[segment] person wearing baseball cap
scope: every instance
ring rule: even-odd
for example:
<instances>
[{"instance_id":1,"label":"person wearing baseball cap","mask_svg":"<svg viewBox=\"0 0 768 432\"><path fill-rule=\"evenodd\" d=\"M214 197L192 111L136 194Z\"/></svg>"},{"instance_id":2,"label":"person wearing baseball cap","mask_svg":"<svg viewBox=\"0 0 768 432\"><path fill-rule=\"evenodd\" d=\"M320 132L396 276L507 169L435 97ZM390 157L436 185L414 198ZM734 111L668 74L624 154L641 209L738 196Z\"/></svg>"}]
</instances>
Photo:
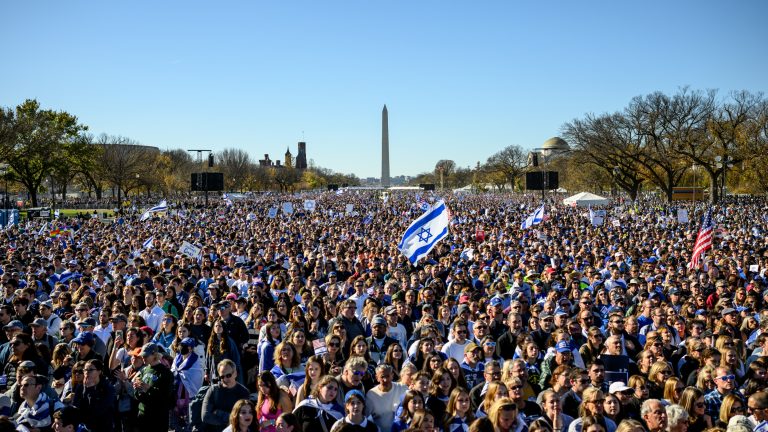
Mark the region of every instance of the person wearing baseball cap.
<instances>
[{"instance_id":1,"label":"person wearing baseball cap","mask_svg":"<svg viewBox=\"0 0 768 432\"><path fill-rule=\"evenodd\" d=\"M161 362L162 350L158 344L148 343L141 348L140 354L144 359L146 365L132 381L135 397L139 403L138 407L137 422L143 430L160 431L167 431L169 426L169 412L171 408L171 401L167 396L172 390L174 383L173 373Z\"/></svg>"},{"instance_id":2,"label":"person wearing baseball cap","mask_svg":"<svg viewBox=\"0 0 768 432\"><path fill-rule=\"evenodd\" d=\"M342 429L359 432L377 432L381 428L378 426L366 416L366 398L360 390L351 390L346 393L344 400L344 404L345 416L335 422L330 430L334 431Z\"/></svg>"}]
</instances>

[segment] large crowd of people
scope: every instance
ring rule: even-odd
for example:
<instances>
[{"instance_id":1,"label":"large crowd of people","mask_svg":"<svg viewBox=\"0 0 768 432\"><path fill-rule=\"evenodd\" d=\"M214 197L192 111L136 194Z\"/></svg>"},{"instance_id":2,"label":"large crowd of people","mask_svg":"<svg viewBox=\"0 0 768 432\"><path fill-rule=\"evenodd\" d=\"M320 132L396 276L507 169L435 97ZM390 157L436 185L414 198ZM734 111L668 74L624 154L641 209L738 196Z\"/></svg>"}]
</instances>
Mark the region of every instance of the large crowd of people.
<instances>
[{"instance_id":1,"label":"large crowd of people","mask_svg":"<svg viewBox=\"0 0 768 432\"><path fill-rule=\"evenodd\" d=\"M374 191L345 191L338 193L240 195L236 198L168 202L169 208L141 221L140 210L108 220L87 217L21 221L0 234L5 255L0 261L0 430L123 432L179 431L350 432L739 432L768 430L768 230L764 199L745 200L713 206L712 247L689 269L701 217L710 207L703 204L667 204L647 198L633 203L615 199L598 225L585 209L549 202L542 223L523 229L520 223L541 204L539 197L508 194L381 193ZM424 258L413 263L396 248L408 225L437 200L444 200L451 212L450 233Z\"/></svg>"}]
</instances>

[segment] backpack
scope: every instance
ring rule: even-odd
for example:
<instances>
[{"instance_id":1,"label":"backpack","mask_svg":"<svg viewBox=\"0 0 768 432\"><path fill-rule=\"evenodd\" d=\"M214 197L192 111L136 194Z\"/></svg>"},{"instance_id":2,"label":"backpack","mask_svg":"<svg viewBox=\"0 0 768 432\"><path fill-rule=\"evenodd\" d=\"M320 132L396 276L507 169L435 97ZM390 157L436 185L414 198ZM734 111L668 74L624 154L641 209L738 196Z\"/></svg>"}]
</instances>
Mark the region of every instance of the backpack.
<instances>
[{"instance_id":1,"label":"backpack","mask_svg":"<svg viewBox=\"0 0 768 432\"><path fill-rule=\"evenodd\" d=\"M202 419L202 407L204 398L211 386L202 386L194 397L189 402L188 408L189 416L189 425L192 431L202 430L204 426Z\"/></svg>"}]
</instances>

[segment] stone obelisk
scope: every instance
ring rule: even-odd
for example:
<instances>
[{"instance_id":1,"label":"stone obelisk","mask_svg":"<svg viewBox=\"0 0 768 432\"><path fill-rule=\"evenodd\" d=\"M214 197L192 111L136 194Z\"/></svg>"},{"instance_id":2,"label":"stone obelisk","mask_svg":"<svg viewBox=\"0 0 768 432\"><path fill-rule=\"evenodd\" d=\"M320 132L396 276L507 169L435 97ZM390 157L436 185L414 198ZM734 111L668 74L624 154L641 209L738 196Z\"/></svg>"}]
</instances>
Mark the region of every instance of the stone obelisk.
<instances>
[{"instance_id":1,"label":"stone obelisk","mask_svg":"<svg viewBox=\"0 0 768 432\"><path fill-rule=\"evenodd\" d=\"M381 186L386 188L390 187L390 176L389 153L388 117L388 113L386 105L384 105L382 113L382 158L381 181Z\"/></svg>"}]
</instances>

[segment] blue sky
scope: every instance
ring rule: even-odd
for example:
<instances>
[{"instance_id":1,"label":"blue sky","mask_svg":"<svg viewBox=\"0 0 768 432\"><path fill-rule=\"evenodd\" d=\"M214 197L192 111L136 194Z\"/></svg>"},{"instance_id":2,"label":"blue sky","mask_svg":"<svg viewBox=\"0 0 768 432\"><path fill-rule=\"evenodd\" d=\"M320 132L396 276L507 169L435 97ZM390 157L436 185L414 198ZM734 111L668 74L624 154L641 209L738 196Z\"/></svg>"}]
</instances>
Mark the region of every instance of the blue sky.
<instances>
[{"instance_id":1,"label":"blue sky","mask_svg":"<svg viewBox=\"0 0 768 432\"><path fill-rule=\"evenodd\" d=\"M387 103L389 114L391 175L411 175L432 170L439 159L452 159L460 166L473 166L510 143L532 149L559 132L562 124L589 112L600 113L622 109L632 97L658 90L673 94L681 85L701 89L768 91L768 1L585 1L518 2L514 1L443 1L421 0L379 2L359 1L140 1L122 2L17 0L0 3L0 28L4 60L0 69L0 106L15 106L27 98L37 98L44 107L70 111L94 132L121 135L161 148L243 148L258 160L265 152L280 159L288 146L295 155L297 140L306 139L308 156L316 165L364 177L380 175L381 108Z\"/></svg>"}]
</instances>

